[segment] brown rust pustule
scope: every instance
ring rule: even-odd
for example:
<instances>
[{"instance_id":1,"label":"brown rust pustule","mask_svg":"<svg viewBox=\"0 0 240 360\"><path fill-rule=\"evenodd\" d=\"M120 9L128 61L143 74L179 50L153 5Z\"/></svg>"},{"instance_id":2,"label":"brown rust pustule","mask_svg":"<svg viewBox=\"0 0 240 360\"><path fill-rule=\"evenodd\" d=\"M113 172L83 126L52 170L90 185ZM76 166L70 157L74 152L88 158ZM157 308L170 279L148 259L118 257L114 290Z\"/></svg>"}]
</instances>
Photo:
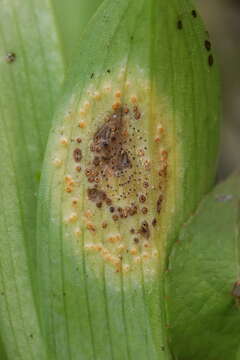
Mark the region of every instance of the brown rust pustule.
<instances>
[{"instance_id":1,"label":"brown rust pustule","mask_svg":"<svg viewBox=\"0 0 240 360\"><path fill-rule=\"evenodd\" d=\"M76 162L80 162L82 159L82 153L81 149L77 148L73 151L73 157L75 161Z\"/></svg>"},{"instance_id":2,"label":"brown rust pustule","mask_svg":"<svg viewBox=\"0 0 240 360\"><path fill-rule=\"evenodd\" d=\"M147 221L143 221L140 228L138 232L140 232L138 233L144 237L144 238L149 239L150 237L150 230L149 225Z\"/></svg>"},{"instance_id":3,"label":"brown rust pustule","mask_svg":"<svg viewBox=\"0 0 240 360\"><path fill-rule=\"evenodd\" d=\"M97 189L98 188L89 188L88 191L88 196L89 200L90 200L97 203L104 201L107 199L106 193L102 191Z\"/></svg>"},{"instance_id":4,"label":"brown rust pustule","mask_svg":"<svg viewBox=\"0 0 240 360\"><path fill-rule=\"evenodd\" d=\"M162 204L164 199L163 195L161 194L158 199L157 204L157 213L160 213L162 208Z\"/></svg>"}]
</instances>

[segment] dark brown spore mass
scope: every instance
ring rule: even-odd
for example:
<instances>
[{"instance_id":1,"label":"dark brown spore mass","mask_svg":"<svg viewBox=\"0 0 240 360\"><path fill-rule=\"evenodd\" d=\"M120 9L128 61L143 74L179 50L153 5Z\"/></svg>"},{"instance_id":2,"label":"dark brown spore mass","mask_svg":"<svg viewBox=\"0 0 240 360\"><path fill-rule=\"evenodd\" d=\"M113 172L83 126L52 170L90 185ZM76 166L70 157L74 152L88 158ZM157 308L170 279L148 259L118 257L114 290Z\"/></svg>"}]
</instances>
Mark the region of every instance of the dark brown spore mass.
<instances>
[{"instance_id":1,"label":"dark brown spore mass","mask_svg":"<svg viewBox=\"0 0 240 360\"><path fill-rule=\"evenodd\" d=\"M155 227L157 224L157 219L155 217L152 222L153 227Z\"/></svg>"},{"instance_id":2,"label":"dark brown spore mass","mask_svg":"<svg viewBox=\"0 0 240 360\"><path fill-rule=\"evenodd\" d=\"M101 163L102 167L108 168L112 171L115 176L119 176L123 170L131 168L131 162L128 153L126 149L124 149L123 144L125 139L124 132L126 132L125 125L123 119L123 109L121 108L108 117L108 119L97 131L94 135L94 140L91 146L92 151L98 155L94 159L94 165L97 166Z\"/></svg>"},{"instance_id":3,"label":"dark brown spore mass","mask_svg":"<svg viewBox=\"0 0 240 360\"><path fill-rule=\"evenodd\" d=\"M209 66L213 66L214 60L212 53L210 56L209 54L208 61Z\"/></svg>"},{"instance_id":4,"label":"dark brown spore mass","mask_svg":"<svg viewBox=\"0 0 240 360\"><path fill-rule=\"evenodd\" d=\"M97 203L104 201L106 201L107 200L106 193L102 191L97 189L98 188L89 188L88 191L88 196L89 200L90 200Z\"/></svg>"},{"instance_id":5,"label":"dark brown spore mass","mask_svg":"<svg viewBox=\"0 0 240 360\"><path fill-rule=\"evenodd\" d=\"M205 47L207 51L210 51L211 49L211 42L209 40L205 40Z\"/></svg>"},{"instance_id":6,"label":"dark brown spore mass","mask_svg":"<svg viewBox=\"0 0 240 360\"><path fill-rule=\"evenodd\" d=\"M81 149L77 148L76 148L73 153L73 157L75 161L76 162L80 162L82 159L82 153Z\"/></svg>"},{"instance_id":7,"label":"dark brown spore mass","mask_svg":"<svg viewBox=\"0 0 240 360\"><path fill-rule=\"evenodd\" d=\"M7 63L13 63L16 59L16 54L12 52L11 52L7 53L7 54L5 58Z\"/></svg>"},{"instance_id":8,"label":"dark brown spore mass","mask_svg":"<svg viewBox=\"0 0 240 360\"><path fill-rule=\"evenodd\" d=\"M143 221L139 230L139 234L143 236L144 238L149 239L150 235L150 229L147 221Z\"/></svg>"},{"instance_id":9,"label":"dark brown spore mass","mask_svg":"<svg viewBox=\"0 0 240 360\"><path fill-rule=\"evenodd\" d=\"M197 13L196 10L192 10L192 15L195 19L197 17Z\"/></svg>"},{"instance_id":10,"label":"dark brown spore mass","mask_svg":"<svg viewBox=\"0 0 240 360\"><path fill-rule=\"evenodd\" d=\"M177 28L180 30L184 29L183 28L183 24L181 20L178 20L177 24Z\"/></svg>"},{"instance_id":11,"label":"dark brown spore mass","mask_svg":"<svg viewBox=\"0 0 240 360\"><path fill-rule=\"evenodd\" d=\"M163 195L160 195L157 202L157 213L160 213L161 211L163 199Z\"/></svg>"}]
</instances>

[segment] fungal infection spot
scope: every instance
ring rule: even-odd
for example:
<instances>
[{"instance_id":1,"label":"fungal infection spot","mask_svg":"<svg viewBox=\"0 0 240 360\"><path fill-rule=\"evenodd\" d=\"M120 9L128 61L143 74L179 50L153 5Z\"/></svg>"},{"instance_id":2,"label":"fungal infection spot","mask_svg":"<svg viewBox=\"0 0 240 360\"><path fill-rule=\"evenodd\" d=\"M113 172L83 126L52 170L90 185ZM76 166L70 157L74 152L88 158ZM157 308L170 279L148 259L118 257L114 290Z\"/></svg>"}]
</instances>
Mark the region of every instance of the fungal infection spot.
<instances>
[{"instance_id":1,"label":"fungal infection spot","mask_svg":"<svg viewBox=\"0 0 240 360\"><path fill-rule=\"evenodd\" d=\"M210 51L211 49L211 42L209 40L205 40L204 44L207 51Z\"/></svg>"},{"instance_id":2,"label":"fungal infection spot","mask_svg":"<svg viewBox=\"0 0 240 360\"><path fill-rule=\"evenodd\" d=\"M195 18L197 18L197 14L196 10L193 9L192 12L192 16Z\"/></svg>"},{"instance_id":3,"label":"fungal infection spot","mask_svg":"<svg viewBox=\"0 0 240 360\"><path fill-rule=\"evenodd\" d=\"M69 143L67 138L65 137L61 137L60 140L60 144L64 146L67 146L68 144Z\"/></svg>"},{"instance_id":4,"label":"fungal infection spot","mask_svg":"<svg viewBox=\"0 0 240 360\"><path fill-rule=\"evenodd\" d=\"M210 54L208 58L208 63L210 67L212 67L214 62L214 59L212 54Z\"/></svg>"},{"instance_id":5,"label":"fungal infection spot","mask_svg":"<svg viewBox=\"0 0 240 360\"><path fill-rule=\"evenodd\" d=\"M82 129L83 129L87 126L86 125L85 121L81 120L79 123L79 127Z\"/></svg>"},{"instance_id":6,"label":"fungal infection spot","mask_svg":"<svg viewBox=\"0 0 240 360\"><path fill-rule=\"evenodd\" d=\"M15 62L16 58L16 54L14 52L10 52L6 54L5 59L6 63L12 64L11 63Z\"/></svg>"},{"instance_id":7,"label":"fungal infection spot","mask_svg":"<svg viewBox=\"0 0 240 360\"><path fill-rule=\"evenodd\" d=\"M97 87L93 80L89 85L80 103L73 113L71 121L75 121L69 140L61 133L61 144L68 145L66 149L67 157L66 172L62 179L64 185L66 206L70 214L65 217L65 223L70 224L78 223L73 228L67 227L68 231L72 231L77 242L83 241L89 258L97 257L113 268L114 273L128 274L153 260L156 247L156 233L161 227L156 225L165 205L165 197L168 178L169 156L166 144L168 137L167 125L160 112L156 114L156 118L150 135L149 124L151 113L149 106L149 85L145 83L135 88L133 79L127 79L123 85L124 77L117 84L110 80L110 72L108 82ZM67 124L65 131L69 128Z\"/></svg>"},{"instance_id":8,"label":"fungal infection spot","mask_svg":"<svg viewBox=\"0 0 240 360\"><path fill-rule=\"evenodd\" d=\"M177 27L180 31L181 30L183 29L183 25L182 20L178 20L177 23Z\"/></svg>"},{"instance_id":9,"label":"fungal infection spot","mask_svg":"<svg viewBox=\"0 0 240 360\"><path fill-rule=\"evenodd\" d=\"M137 102L137 97L134 95L130 97L132 98L130 99L132 104L138 103Z\"/></svg>"},{"instance_id":10,"label":"fungal infection spot","mask_svg":"<svg viewBox=\"0 0 240 360\"><path fill-rule=\"evenodd\" d=\"M82 153L81 149L77 148L75 150L74 148L73 157L75 161L76 162L80 162L82 159Z\"/></svg>"},{"instance_id":11,"label":"fungal infection spot","mask_svg":"<svg viewBox=\"0 0 240 360\"><path fill-rule=\"evenodd\" d=\"M90 223L87 223L86 226L87 230L88 230L94 233L96 232L96 226L95 228L94 224Z\"/></svg>"}]
</instances>

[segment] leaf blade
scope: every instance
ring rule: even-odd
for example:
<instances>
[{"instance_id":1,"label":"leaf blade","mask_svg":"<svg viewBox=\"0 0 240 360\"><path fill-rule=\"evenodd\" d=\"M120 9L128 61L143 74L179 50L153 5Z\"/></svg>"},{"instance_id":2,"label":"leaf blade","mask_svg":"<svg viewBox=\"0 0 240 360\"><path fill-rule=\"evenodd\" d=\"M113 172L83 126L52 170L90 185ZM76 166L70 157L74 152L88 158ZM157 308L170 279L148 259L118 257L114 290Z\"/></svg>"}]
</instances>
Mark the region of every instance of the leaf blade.
<instances>
[{"instance_id":1,"label":"leaf blade","mask_svg":"<svg viewBox=\"0 0 240 360\"><path fill-rule=\"evenodd\" d=\"M35 253L36 194L38 186L44 149L51 124L51 117L56 99L63 79L65 66L63 62L59 43L49 2L45 1L27 1L23 3L13 0L9 1L1 0L0 27L0 88L1 92L0 105L0 118L1 136L0 152L2 171L0 177L1 199L2 207L0 219L0 241L1 287L0 308L1 336L8 358L15 359L46 359L45 346L41 335L33 290L35 269L34 261Z\"/></svg>"},{"instance_id":2,"label":"leaf blade","mask_svg":"<svg viewBox=\"0 0 240 360\"><path fill-rule=\"evenodd\" d=\"M203 359L235 359L239 341L238 330L238 325L240 317L237 300L231 295L235 282L239 280L239 249L240 245L239 232L239 215L240 181L239 175L234 175L225 182L217 186L202 202L197 212L182 229L181 233L170 257L169 271L166 277L168 300L169 323L171 327L170 332L175 353L180 359ZM185 346L187 340L189 346Z\"/></svg>"}]
</instances>

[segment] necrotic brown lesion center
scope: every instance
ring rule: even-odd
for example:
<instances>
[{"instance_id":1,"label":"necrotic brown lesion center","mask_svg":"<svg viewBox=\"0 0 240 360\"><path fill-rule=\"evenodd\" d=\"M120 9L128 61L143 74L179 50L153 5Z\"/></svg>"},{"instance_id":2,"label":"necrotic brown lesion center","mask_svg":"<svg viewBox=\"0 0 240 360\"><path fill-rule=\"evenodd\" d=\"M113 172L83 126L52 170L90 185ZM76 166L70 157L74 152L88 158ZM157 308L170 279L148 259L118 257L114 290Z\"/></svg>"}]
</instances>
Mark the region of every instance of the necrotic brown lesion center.
<instances>
[{"instance_id":1,"label":"necrotic brown lesion center","mask_svg":"<svg viewBox=\"0 0 240 360\"><path fill-rule=\"evenodd\" d=\"M109 169L109 173L116 176L120 176L123 170L127 169L132 167L131 161L128 153L125 147L127 134L128 134L127 129L126 123L123 116L124 109L120 108L112 114L107 117L107 121L98 129L94 135L92 144L90 149L97 155L94 159L94 164L102 164L102 166Z\"/></svg>"}]
</instances>

